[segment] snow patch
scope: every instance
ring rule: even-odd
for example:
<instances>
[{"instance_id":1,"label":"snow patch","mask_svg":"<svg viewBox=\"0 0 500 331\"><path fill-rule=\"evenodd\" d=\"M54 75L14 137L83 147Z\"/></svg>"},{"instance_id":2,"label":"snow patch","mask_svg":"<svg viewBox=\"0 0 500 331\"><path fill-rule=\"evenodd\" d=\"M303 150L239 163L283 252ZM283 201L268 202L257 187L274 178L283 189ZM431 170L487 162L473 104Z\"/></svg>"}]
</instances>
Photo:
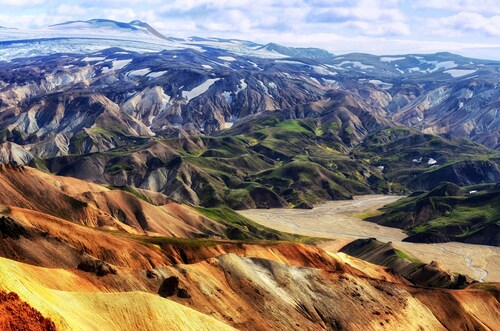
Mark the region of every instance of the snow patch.
<instances>
[{"instance_id":1,"label":"snow patch","mask_svg":"<svg viewBox=\"0 0 500 331\"><path fill-rule=\"evenodd\" d=\"M405 57L381 57L380 60L382 62L392 62L397 61L404 60L407 58Z\"/></svg>"},{"instance_id":2,"label":"snow patch","mask_svg":"<svg viewBox=\"0 0 500 331\"><path fill-rule=\"evenodd\" d=\"M233 57L229 56L220 56L217 58L224 61L228 61L230 62L235 61L237 60Z\"/></svg>"},{"instance_id":3,"label":"snow patch","mask_svg":"<svg viewBox=\"0 0 500 331\"><path fill-rule=\"evenodd\" d=\"M232 92L228 91L224 91L223 93L222 91L222 95L225 99L227 104L230 105L231 105L233 100L232 96Z\"/></svg>"},{"instance_id":4,"label":"snow patch","mask_svg":"<svg viewBox=\"0 0 500 331\"><path fill-rule=\"evenodd\" d=\"M445 62L440 62L436 63L436 69L434 70L438 70L442 68L445 69L450 69L455 67L458 65L453 61L443 61Z\"/></svg>"},{"instance_id":5,"label":"snow patch","mask_svg":"<svg viewBox=\"0 0 500 331\"><path fill-rule=\"evenodd\" d=\"M344 61L340 63L339 66L349 66L358 68L362 70L366 69L375 68L375 67L371 65L367 65L362 63L358 61Z\"/></svg>"},{"instance_id":6,"label":"snow patch","mask_svg":"<svg viewBox=\"0 0 500 331\"><path fill-rule=\"evenodd\" d=\"M332 72L325 68L321 66L312 66L314 72L318 74L327 76L330 75L334 75L338 74L336 72Z\"/></svg>"},{"instance_id":7,"label":"snow patch","mask_svg":"<svg viewBox=\"0 0 500 331\"><path fill-rule=\"evenodd\" d=\"M212 70L214 68L212 66L205 64L200 65L203 66L201 67L208 70Z\"/></svg>"},{"instance_id":8,"label":"snow patch","mask_svg":"<svg viewBox=\"0 0 500 331\"><path fill-rule=\"evenodd\" d=\"M133 60L130 59L126 59L128 60L116 60L112 61L112 65L111 68L107 68L107 67L102 69L102 73L107 73L111 71L119 70L123 68L127 65Z\"/></svg>"},{"instance_id":9,"label":"snow patch","mask_svg":"<svg viewBox=\"0 0 500 331\"><path fill-rule=\"evenodd\" d=\"M169 71L159 71L157 72L153 72L147 75L148 77L157 78L162 76Z\"/></svg>"},{"instance_id":10,"label":"snow patch","mask_svg":"<svg viewBox=\"0 0 500 331\"><path fill-rule=\"evenodd\" d=\"M335 86L337 85L337 81L329 79L324 79L324 78L322 79L325 85Z\"/></svg>"},{"instance_id":11,"label":"snow patch","mask_svg":"<svg viewBox=\"0 0 500 331\"><path fill-rule=\"evenodd\" d=\"M258 80L259 85L262 87L266 95L271 96L269 97L273 97L269 94L269 90L268 88L262 81Z\"/></svg>"},{"instance_id":12,"label":"snow patch","mask_svg":"<svg viewBox=\"0 0 500 331\"><path fill-rule=\"evenodd\" d=\"M94 62L101 61L105 60L105 57L86 57L82 59L82 61L89 62Z\"/></svg>"},{"instance_id":13,"label":"snow patch","mask_svg":"<svg viewBox=\"0 0 500 331\"><path fill-rule=\"evenodd\" d=\"M319 80L313 77L312 77L308 79L310 79L310 80L319 85L320 85L322 84L318 81Z\"/></svg>"},{"instance_id":14,"label":"snow patch","mask_svg":"<svg viewBox=\"0 0 500 331\"><path fill-rule=\"evenodd\" d=\"M243 90L247 88L248 85L247 84L245 81L245 79L240 79L240 83L236 92L235 93L237 94Z\"/></svg>"},{"instance_id":15,"label":"snow patch","mask_svg":"<svg viewBox=\"0 0 500 331\"><path fill-rule=\"evenodd\" d=\"M369 83L374 85L382 89L391 89L393 86L393 84L389 83L383 82L379 80L378 80L373 79L368 81Z\"/></svg>"},{"instance_id":16,"label":"snow patch","mask_svg":"<svg viewBox=\"0 0 500 331\"><path fill-rule=\"evenodd\" d=\"M149 68L144 68L146 69L140 69L131 71L126 74L126 76L144 76L150 73L151 72Z\"/></svg>"},{"instance_id":17,"label":"snow patch","mask_svg":"<svg viewBox=\"0 0 500 331\"><path fill-rule=\"evenodd\" d=\"M411 73L416 72L426 72L422 70L418 67L411 67L413 68L409 68L408 71L409 72Z\"/></svg>"},{"instance_id":18,"label":"snow patch","mask_svg":"<svg viewBox=\"0 0 500 331\"><path fill-rule=\"evenodd\" d=\"M254 68L258 69L262 70L261 69L256 63L249 61L247 62L252 65Z\"/></svg>"},{"instance_id":19,"label":"snow patch","mask_svg":"<svg viewBox=\"0 0 500 331\"><path fill-rule=\"evenodd\" d=\"M209 88L216 82L220 80L220 78L216 78L214 79L209 79L207 80L203 83L189 91L182 91L182 97L187 99L189 101L203 94L208 91Z\"/></svg>"},{"instance_id":20,"label":"snow patch","mask_svg":"<svg viewBox=\"0 0 500 331\"><path fill-rule=\"evenodd\" d=\"M275 60L275 63L291 64L298 65L304 65L304 63L302 62L290 60Z\"/></svg>"},{"instance_id":21,"label":"snow patch","mask_svg":"<svg viewBox=\"0 0 500 331\"><path fill-rule=\"evenodd\" d=\"M453 61L445 61L441 62L435 61L429 61L421 59L419 59L420 63L425 64L430 64L434 66L434 68L432 69L427 69L426 71L430 73L437 71L441 69L450 69L455 67L458 65Z\"/></svg>"},{"instance_id":22,"label":"snow patch","mask_svg":"<svg viewBox=\"0 0 500 331\"><path fill-rule=\"evenodd\" d=\"M474 69L475 70L469 69L448 69L450 70L445 70L444 72L449 74L453 77L455 78L464 76L469 75L476 72L478 70Z\"/></svg>"}]
</instances>

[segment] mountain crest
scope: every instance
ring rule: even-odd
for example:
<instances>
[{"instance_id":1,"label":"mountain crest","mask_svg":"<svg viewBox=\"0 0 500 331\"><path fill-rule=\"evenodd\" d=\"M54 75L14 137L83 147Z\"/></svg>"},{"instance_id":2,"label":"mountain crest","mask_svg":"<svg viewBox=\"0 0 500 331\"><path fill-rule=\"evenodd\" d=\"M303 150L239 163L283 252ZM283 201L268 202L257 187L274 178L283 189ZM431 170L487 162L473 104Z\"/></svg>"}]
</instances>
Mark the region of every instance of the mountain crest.
<instances>
[{"instance_id":1,"label":"mountain crest","mask_svg":"<svg viewBox=\"0 0 500 331\"><path fill-rule=\"evenodd\" d=\"M80 20L76 21L70 21L49 26L49 28L64 29L109 29L118 31L137 32L142 33L156 37L165 40L169 39L159 32L147 23L139 20L134 20L129 23L121 22L108 19L91 19L84 21Z\"/></svg>"},{"instance_id":2,"label":"mountain crest","mask_svg":"<svg viewBox=\"0 0 500 331\"><path fill-rule=\"evenodd\" d=\"M323 49L317 48L301 48L289 47L285 46L275 43L270 43L261 47L260 49L277 52L278 53L292 57L301 58L322 59L326 59L331 58L335 55Z\"/></svg>"}]
</instances>

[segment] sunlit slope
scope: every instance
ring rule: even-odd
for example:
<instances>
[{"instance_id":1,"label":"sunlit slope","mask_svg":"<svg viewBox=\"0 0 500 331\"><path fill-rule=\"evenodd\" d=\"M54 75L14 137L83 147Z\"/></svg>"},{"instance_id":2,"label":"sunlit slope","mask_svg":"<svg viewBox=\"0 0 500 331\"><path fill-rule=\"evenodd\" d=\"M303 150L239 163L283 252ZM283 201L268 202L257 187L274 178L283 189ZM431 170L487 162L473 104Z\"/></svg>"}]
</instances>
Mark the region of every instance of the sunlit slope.
<instances>
[{"instance_id":1,"label":"sunlit slope","mask_svg":"<svg viewBox=\"0 0 500 331\"><path fill-rule=\"evenodd\" d=\"M75 223L104 230L112 230L131 234L153 236L164 236L182 238L198 238L257 239L290 240L300 240L300 236L291 236L266 228L243 217L226 208L225 210L199 209L175 201L160 193L124 186L116 187L94 184L74 178L57 176L28 167L6 166L0 164L0 201L0 205L23 208L36 211Z\"/></svg>"},{"instance_id":2,"label":"sunlit slope","mask_svg":"<svg viewBox=\"0 0 500 331\"><path fill-rule=\"evenodd\" d=\"M96 288L81 278L67 270L42 268L24 264L0 257L0 286L2 290L15 292L25 301L41 312L44 316L53 320L59 330L65 330L189 330L232 330L232 328L214 319L175 302L152 294L141 292L110 293L98 292ZM61 283L66 285L68 289L72 287L74 292L50 289L55 286L61 286Z\"/></svg>"}]
</instances>

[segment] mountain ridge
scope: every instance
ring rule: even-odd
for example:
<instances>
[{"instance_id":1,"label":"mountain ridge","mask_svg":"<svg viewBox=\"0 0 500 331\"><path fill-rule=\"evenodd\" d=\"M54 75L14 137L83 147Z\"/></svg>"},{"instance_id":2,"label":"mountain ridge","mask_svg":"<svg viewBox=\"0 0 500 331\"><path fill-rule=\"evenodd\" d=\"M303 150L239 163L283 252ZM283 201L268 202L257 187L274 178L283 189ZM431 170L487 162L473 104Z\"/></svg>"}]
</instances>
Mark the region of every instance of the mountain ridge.
<instances>
[{"instance_id":1,"label":"mountain ridge","mask_svg":"<svg viewBox=\"0 0 500 331\"><path fill-rule=\"evenodd\" d=\"M107 19L91 19L84 21L80 20L74 21L69 21L47 26L50 28L72 28L75 24L77 28L92 29L104 28L117 29L127 29L135 31L141 31L143 27L150 33L155 36L161 39L170 40L147 23L139 20L134 20L128 23L121 22ZM83 23L87 25L84 26L78 25Z\"/></svg>"}]
</instances>

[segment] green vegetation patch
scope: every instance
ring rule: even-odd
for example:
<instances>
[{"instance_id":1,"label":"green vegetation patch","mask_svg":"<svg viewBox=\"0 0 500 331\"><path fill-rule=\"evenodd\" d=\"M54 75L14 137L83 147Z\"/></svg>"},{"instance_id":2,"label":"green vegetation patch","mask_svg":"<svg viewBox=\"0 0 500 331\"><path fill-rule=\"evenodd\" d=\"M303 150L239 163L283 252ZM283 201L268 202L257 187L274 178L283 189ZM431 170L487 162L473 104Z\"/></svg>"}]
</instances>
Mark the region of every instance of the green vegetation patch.
<instances>
[{"instance_id":1,"label":"green vegetation patch","mask_svg":"<svg viewBox=\"0 0 500 331\"><path fill-rule=\"evenodd\" d=\"M397 249L395 249L396 255L399 258L405 259L413 263L418 264L423 264L423 262L419 260L418 259L413 257L402 251Z\"/></svg>"},{"instance_id":2,"label":"green vegetation patch","mask_svg":"<svg viewBox=\"0 0 500 331\"><path fill-rule=\"evenodd\" d=\"M312 244L318 241L317 239L309 237L285 233L263 226L247 218L227 207L213 208L207 208L196 206L191 206L194 208L204 216L220 223L227 225L229 229L227 234L229 239L242 240L256 239L259 240L267 240L286 241Z\"/></svg>"}]
</instances>

